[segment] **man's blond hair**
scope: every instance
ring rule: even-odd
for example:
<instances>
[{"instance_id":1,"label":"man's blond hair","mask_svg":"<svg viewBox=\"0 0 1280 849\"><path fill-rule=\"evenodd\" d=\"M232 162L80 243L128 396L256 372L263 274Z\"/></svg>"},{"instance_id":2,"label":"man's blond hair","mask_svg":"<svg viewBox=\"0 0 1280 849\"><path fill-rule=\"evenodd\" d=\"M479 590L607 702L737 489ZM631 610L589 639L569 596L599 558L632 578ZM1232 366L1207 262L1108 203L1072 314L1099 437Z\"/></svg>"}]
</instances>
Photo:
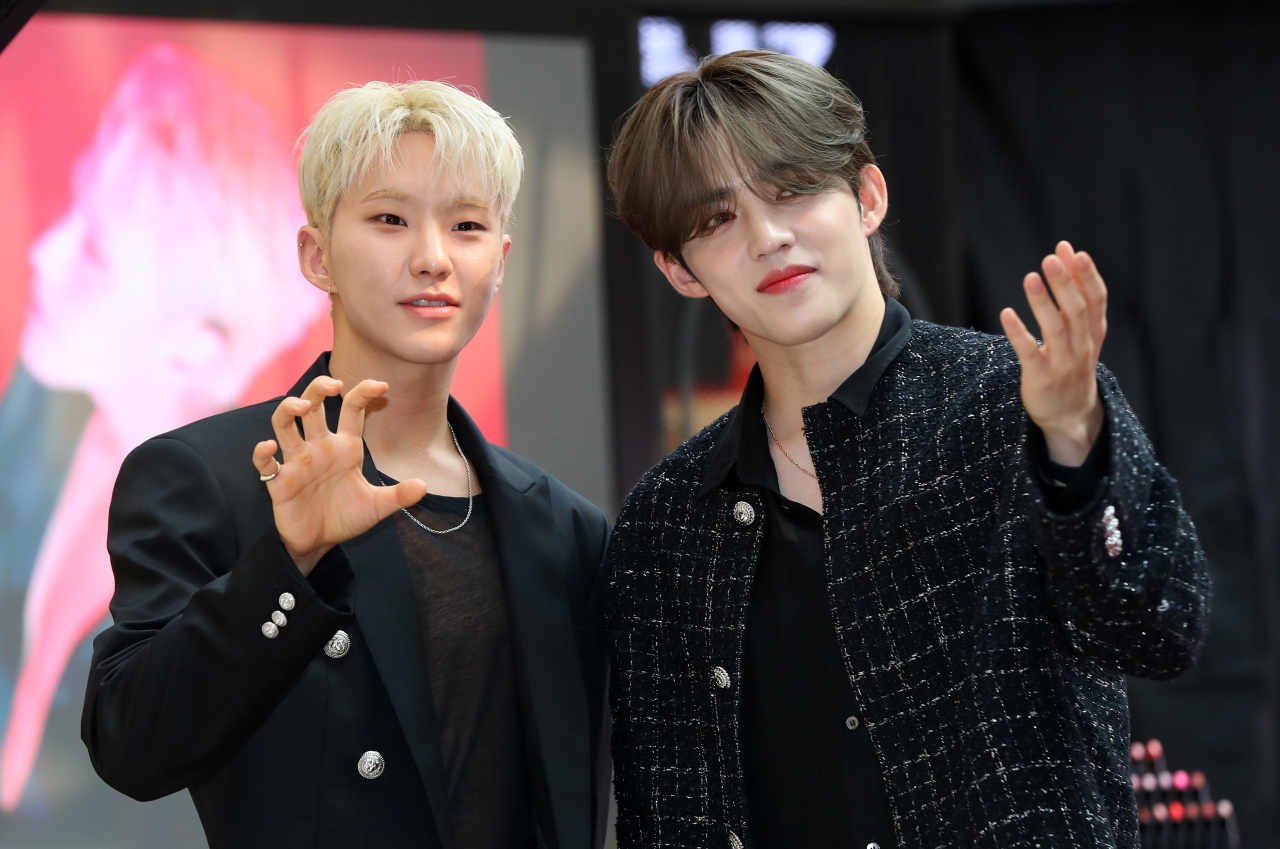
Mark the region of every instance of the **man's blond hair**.
<instances>
[{"instance_id":1,"label":"man's blond hair","mask_svg":"<svg viewBox=\"0 0 1280 849\"><path fill-rule=\"evenodd\" d=\"M394 164L398 138L405 133L425 133L434 136L436 162L443 177L470 191L477 191L500 212L504 226L519 188L523 171L523 153L510 127L498 112L476 97L444 82L424 81L394 84L377 81L339 91L319 110L301 138L303 146L298 172L300 196L309 224L320 229L327 241L338 201L348 189L372 170Z\"/></svg>"}]
</instances>

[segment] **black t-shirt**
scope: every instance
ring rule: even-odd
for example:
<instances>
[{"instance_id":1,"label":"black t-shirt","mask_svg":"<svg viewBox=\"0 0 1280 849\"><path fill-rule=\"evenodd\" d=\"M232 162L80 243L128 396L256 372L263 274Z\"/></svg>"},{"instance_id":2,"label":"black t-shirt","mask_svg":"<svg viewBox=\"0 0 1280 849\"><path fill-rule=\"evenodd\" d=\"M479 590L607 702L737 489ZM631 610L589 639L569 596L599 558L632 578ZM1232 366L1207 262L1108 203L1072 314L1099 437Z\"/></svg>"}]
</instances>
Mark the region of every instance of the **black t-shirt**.
<instances>
[{"instance_id":1,"label":"black t-shirt","mask_svg":"<svg viewBox=\"0 0 1280 849\"><path fill-rule=\"evenodd\" d=\"M483 495L477 495L470 520L459 530L443 535L428 534L399 510L394 516L417 597L448 788L455 842L462 849L524 849L533 845L534 823L526 759L524 754L513 651L502 574ZM445 529L458 524L467 513L467 499L429 494L409 511L430 528Z\"/></svg>"}]
</instances>

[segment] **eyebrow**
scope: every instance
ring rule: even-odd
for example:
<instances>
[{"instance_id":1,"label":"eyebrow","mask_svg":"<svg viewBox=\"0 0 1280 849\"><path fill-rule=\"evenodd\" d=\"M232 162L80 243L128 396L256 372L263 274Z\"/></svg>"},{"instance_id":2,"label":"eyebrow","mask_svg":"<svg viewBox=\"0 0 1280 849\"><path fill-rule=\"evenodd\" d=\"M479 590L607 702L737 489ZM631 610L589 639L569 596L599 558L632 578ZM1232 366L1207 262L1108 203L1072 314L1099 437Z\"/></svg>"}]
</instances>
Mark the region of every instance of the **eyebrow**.
<instances>
[{"instance_id":1,"label":"eyebrow","mask_svg":"<svg viewBox=\"0 0 1280 849\"><path fill-rule=\"evenodd\" d=\"M413 205L414 201L409 195L396 190L383 188L373 191L363 198L362 203L382 199L389 199ZM473 196L462 196L451 200L448 205L448 209L473 208L487 211L491 210L489 204Z\"/></svg>"},{"instance_id":2,"label":"eyebrow","mask_svg":"<svg viewBox=\"0 0 1280 849\"><path fill-rule=\"evenodd\" d=\"M700 193L693 200L693 206L698 207L712 205L731 198L733 194L733 189L727 186L719 186Z\"/></svg>"},{"instance_id":3,"label":"eyebrow","mask_svg":"<svg viewBox=\"0 0 1280 849\"><path fill-rule=\"evenodd\" d=\"M452 200L449 205L449 209L466 208L475 208L487 211L491 208L489 204L473 196L463 196Z\"/></svg>"},{"instance_id":4,"label":"eyebrow","mask_svg":"<svg viewBox=\"0 0 1280 849\"><path fill-rule=\"evenodd\" d=\"M412 202L409 196L401 192L390 189L378 189L368 194L361 202L366 202L379 199L389 199L408 203Z\"/></svg>"}]
</instances>

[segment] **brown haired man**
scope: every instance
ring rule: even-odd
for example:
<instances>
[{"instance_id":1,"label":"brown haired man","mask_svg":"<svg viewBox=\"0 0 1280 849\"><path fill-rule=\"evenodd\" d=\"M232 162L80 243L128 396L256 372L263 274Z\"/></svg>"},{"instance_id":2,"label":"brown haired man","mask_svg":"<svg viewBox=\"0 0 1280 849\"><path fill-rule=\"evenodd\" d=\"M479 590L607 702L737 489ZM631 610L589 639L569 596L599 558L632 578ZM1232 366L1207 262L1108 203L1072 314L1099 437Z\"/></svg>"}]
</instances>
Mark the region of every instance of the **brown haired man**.
<instances>
[{"instance_id":1,"label":"brown haired man","mask_svg":"<svg viewBox=\"0 0 1280 849\"><path fill-rule=\"evenodd\" d=\"M820 68L776 53L742 52L711 59L652 88L631 113L611 154L610 179L622 218L654 249L656 263L681 295L711 298L742 333L759 360L738 406L667 457L636 486L623 508L610 546L615 776L620 847L790 847L1133 846L1137 816L1128 775L1128 715L1123 674L1168 679L1189 668L1199 651L1207 614L1207 565L1178 493L1109 372L1097 363L1105 329L1106 289L1090 257L1062 241L1023 285L1045 339L1041 347L1011 309L1001 315L1008 339L911 320L897 300L877 232L889 206L886 183L867 145L861 106L846 88Z\"/></svg>"}]
</instances>

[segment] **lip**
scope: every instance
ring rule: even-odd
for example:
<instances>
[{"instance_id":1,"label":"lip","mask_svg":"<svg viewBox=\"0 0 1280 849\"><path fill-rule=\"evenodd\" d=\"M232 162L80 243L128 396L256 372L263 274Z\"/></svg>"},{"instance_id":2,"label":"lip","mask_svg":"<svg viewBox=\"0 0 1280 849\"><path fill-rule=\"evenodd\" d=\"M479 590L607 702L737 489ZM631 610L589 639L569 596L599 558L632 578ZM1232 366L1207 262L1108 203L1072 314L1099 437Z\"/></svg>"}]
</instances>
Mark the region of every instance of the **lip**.
<instances>
[{"instance_id":1,"label":"lip","mask_svg":"<svg viewBox=\"0 0 1280 849\"><path fill-rule=\"evenodd\" d=\"M458 309L457 301L450 295L443 293L422 292L411 296L401 301L398 305L415 315L424 318L445 318L453 315ZM428 306L413 304L418 300L436 302Z\"/></svg>"},{"instance_id":2,"label":"lip","mask_svg":"<svg viewBox=\"0 0 1280 849\"><path fill-rule=\"evenodd\" d=\"M790 265L766 276L757 286L757 292L768 294L780 294L794 291L802 286L812 275L817 270L813 267L805 265Z\"/></svg>"}]
</instances>

